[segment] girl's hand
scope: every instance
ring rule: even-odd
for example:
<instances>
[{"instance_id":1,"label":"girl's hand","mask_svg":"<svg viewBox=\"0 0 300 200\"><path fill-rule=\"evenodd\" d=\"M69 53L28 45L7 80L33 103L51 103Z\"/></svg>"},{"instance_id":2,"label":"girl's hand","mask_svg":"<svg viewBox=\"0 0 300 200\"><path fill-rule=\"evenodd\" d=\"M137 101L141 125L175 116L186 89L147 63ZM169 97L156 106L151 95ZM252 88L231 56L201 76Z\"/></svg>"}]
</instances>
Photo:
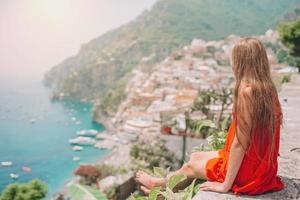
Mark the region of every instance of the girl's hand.
<instances>
[{"instance_id":1,"label":"girl's hand","mask_svg":"<svg viewBox=\"0 0 300 200\"><path fill-rule=\"evenodd\" d=\"M231 188L227 186L223 183L217 182L207 181L205 182L199 186L199 189L203 191L211 191L223 193L227 193Z\"/></svg>"}]
</instances>

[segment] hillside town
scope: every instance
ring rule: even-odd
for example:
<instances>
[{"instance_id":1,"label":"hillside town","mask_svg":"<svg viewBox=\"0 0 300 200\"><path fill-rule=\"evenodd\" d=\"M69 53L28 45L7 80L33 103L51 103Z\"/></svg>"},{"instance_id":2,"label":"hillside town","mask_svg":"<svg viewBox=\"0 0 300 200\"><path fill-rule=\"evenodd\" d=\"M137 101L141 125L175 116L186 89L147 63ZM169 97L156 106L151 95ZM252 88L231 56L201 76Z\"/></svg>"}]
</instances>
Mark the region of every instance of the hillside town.
<instances>
[{"instance_id":1,"label":"hillside town","mask_svg":"<svg viewBox=\"0 0 300 200\"><path fill-rule=\"evenodd\" d=\"M233 81L233 76L230 66L230 55L234 44L240 37L232 35L223 40L217 41L206 41L199 39L194 39L189 46L186 46L181 50L174 52L162 62L155 66L152 73L146 73L138 69L132 71L133 76L127 85L126 90L127 98L120 106L112 121L116 133L132 133L140 135L145 135L149 138L160 133L162 122L168 119L179 119L183 115L185 111L190 111L191 107L198 96L198 92L202 90L226 88L232 88ZM265 35L259 36L259 39L265 43L276 43L278 39L278 34L270 29ZM268 57L273 67L278 65L275 54L272 49L268 48ZM219 110L218 105L215 105L216 112ZM199 113L196 113L200 119Z\"/></svg>"},{"instance_id":2,"label":"hillside town","mask_svg":"<svg viewBox=\"0 0 300 200\"><path fill-rule=\"evenodd\" d=\"M140 66L132 71L131 78L126 87L126 98L121 104L117 112L112 119L106 120L107 133L106 140L98 141L95 146L98 148L112 148L118 145L122 140L125 144L139 136L146 138L150 140L161 134L163 124L173 120L177 121L179 125L178 129L185 129L184 113L189 111L191 118L200 119L204 118L203 113L196 112L192 113L191 108L197 98L200 91L211 89L229 88L233 87L234 80L230 65L230 56L233 46L240 38L239 36L231 35L222 40L216 41L205 41L201 39L196 39L192 40L191 44L171 53L165 60L155 66L151 72L144 72ZM268 30L265 34L257 37L265 44L278 44L278 33L272 30ZM269 47L267 51L268 56L273 72L280 71L282 66L278 62L274 51ZM210 105L215 112L219 111L221 105ZM231 110L231 106L224 113L230 116ZM104 133L100 133L98 138L103 138ZM148 58L142 58L141 63Z\"/></svg>"}]
</instances>

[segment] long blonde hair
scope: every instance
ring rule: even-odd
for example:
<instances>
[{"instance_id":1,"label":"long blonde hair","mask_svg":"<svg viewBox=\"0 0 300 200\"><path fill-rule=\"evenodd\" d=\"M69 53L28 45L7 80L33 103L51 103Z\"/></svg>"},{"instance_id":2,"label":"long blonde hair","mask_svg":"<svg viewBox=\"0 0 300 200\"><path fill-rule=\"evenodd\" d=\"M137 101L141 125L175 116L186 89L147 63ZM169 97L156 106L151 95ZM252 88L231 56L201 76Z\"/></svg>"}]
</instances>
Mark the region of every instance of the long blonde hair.
<instances>
[{"instance_id":1,"label":"long blonde hair","mask_svg":"<svg viewBox=\"0 0 300 200\"><path fill-rule=\"evenodd\" d=\"M248 148L252 145L257 145L258 152L263 151L265 145L267 145L271 153L269 159L273 158L272 154L274 150L274 145L275 123L278 116L274 107L274 103L280 106L280 124L282 124L281 106L278 100L278 94L275 85L272 80L266 51L262 43L257 39L248 37L240 40L234 47L232 51L232 64L236 80L234 91L233 111L237 114L239 128L242 132L251 134L251 139ZM244 115L240 112L242 108L239 106L238 100L242 80L248 82L251 86L251 93L250 98L246 99L247 107L251 112L251 123L248 123ZM265 138L269 139L268 146ZM258 144L254 144L253 141L258 141ZM237 137L240 142L239 137L237 133ZM259 152L258 157L262 155Z\"/></svg>"}]
</instances>

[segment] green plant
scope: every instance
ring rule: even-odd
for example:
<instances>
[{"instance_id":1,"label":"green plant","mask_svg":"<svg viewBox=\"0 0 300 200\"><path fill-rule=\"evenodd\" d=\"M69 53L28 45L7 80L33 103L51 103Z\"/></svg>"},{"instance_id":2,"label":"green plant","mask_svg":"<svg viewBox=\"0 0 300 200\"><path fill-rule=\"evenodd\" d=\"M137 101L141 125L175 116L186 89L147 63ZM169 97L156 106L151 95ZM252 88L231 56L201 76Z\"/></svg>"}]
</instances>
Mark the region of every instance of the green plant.
<instances>
[{"instance_id":1,"label":"green plant","mask_svg":"<svg viewBox=\"0 0 300 200\"><path fill-rule=\"evenodd\" d=\"M166 146L166 141L158 138L151 143L146 142L142 141L138 141L132 145L130 152L130 154L132 161L132 167L134 170L142 168L143 169L151 169L154 167L170 168L174 168L178 165L178 160L174 154L174 153L169 150Z\"/></svg>"},{"instance_id":2,"label":"green plant","mask_svg":"<svg viewBox=\"0 0 300 200\"><path fill-rule=\"evenodd\" d=\"M206 116L206 120L193 120L187 114L187 126L191 132L191 136L199 137L202 138L206 138L207 136L214 135L215 131L222 130L222 120L226 119L231 116L224 116L224 111L228 109L231 104L232 106L232 97L233 91L230 89L223 88L218 90L213 89L200 91L197 99L194 103L192 107L192 112L196 111L200 111ZM220 108L218 112L215 112L210 108L218 104Z\"/></svg>"},{"instance_id":3,"label":"green plant","mask_svg":"<svg viewBox=\"0 0 300 200\"><path fill-rule=\"evenodd\" d=\"M283 78L282 76L280 83L281 81L281 84L287 83L291 81L291 75L293 74L290 73L288 74L283 75Z\"/></svg>"},{"instance_id":4,"label":"green plant","mask_svg":"<svg viewBox=\"0 0 300 200\"><path fill-rule=\"evenodd\" d=\"M194 120L188 119L188 126L191 130L192 134L192 136L203 138L205 138L209 133L209 129L214 128L216 128L216 126L214 122L210 120Z\"/></svg>"},{"instance_id":5,"label":"green plant","mask_svg":"<svg viewBox=\"0 0 300 200\"><path fill-rule=\"evenodd\" d=\"M190 185L184 189L183 190L175 191L175 187L180 183L186 180L188 178L184 175L173 175L175 176L171 176L168 180L165 188L160 187L156 187L152 188L148 196L143 196L141 195L137 192L133 193L127 200L155 200L159 199L164 200L191 200L193 196L197 193L199 187L199 183L203 182L202 180L198 180L194 179ZM157 168L153 170L152 174L156 174L156 176L161 177L165 177L165 175L161 176L159 175L161 174L154 171L164 171L166 170L162 169Z\"/></svg>"},{"instance_id":6,"label":"green plant","mask_svg":"<svg viewBox=\"0 0 300 200\"><path fill-rule=\"evenodd\" d=\"M216 120L216 123L219 128L220 124L220 123L223 118L223 114L226 109L232 104L232 96L233 92L232 89L224 88L222 88L218 90L214 89L211 89L199 91L197 100L194 103L192 107L192 112L196 111L200 111L205 115L207 119L212 120ZM220 110L218 114L216 115L210 107L214 105L220 105Z\"/></svg>"},{"instance_id":7,"label":"green plant","mask_svg":"<svg viewBox=\"0 0 300 200\"><path fill-rule=\"evenodd\" d=\"M206 138L208 142L208 146L203 146L203 145L199 147L195 147L193 151L205 151L218 150L223 148L226 141L227 134L231 119L230 117L226 117L228 118L224 118L222 122L220 128L217 128L215 124L214 126L214 123L210 121L209 123L210 123L207 130L208 134L209 134L207 138Z\"/></svg>"},{"instance_id":8,"label":"green plant","mask_svg":"<svg viewBox=\"0 0 300 200\"><path fill-rule=\"evenodd\" d=\"M112 186L110 187L104 191L105 194L108 199L115 199L117 194L117 186Z\"/></svg>"},{"instance_id":9,"label":"green plant","mask_svg":"<svg viewBox=\"0 0 300 200\"><path fill-rule=\"evenodd\" d=\"M37 179L35 179L27 183L16 183L8 185L3 191L1 195L0 200L38 200L42 199L46 196L47 192L47 188L46 184Z\"/></svg>"},{"instance_id":10,"label":"green plant","mask_svg":"<svg viewBox=\"0 0 300 200\"><path fill-rule=\"evenodd\" d=\"M205 149L208 150L218 150L223 148L226 140L227 132L223 131L214 131L207 139L209 146Z\"/></svg>"},{"instance_id":11,"label":"green plant","mask_svg":"<svg viewBox=\"0 0 300 200\"><path fill-rule=\"evenodd\" d=\"M279 63L285 63L291 66L297 66L297 58L294 56L289 54L288 50L280 43L279 42L275 43L268 42L263 44L268 48L271 48L272 50L275 54Z\"/></svg>"},{"instance_id":12,"label":"green plant","mask_svg":"<svg viewBox=\"0 0 300 200\"><path fill-rule=\"evenodd\" d=\"M289 54L294 57L295 57L296 63L296 67L298 67L299 74L300 72L300 49L299 45L300 37L300 19L298 19L298 20L290 22L286 22L279 25L278 27L279 35L280 33L280 38L282 42L289 50Z\"/></svg>"},{"instance_id":13,"label":"green plant","mask_svg":"<svg viewBox=\"0 0 300 200\"><path fill-rule=\"evenodd\" d=\"M200 110L205 116L206 114L206 118L211 119L212 117L210 110L208 106L214 101L215 101L215 96L213 92L213 90L204 90L206 91L201 91L199 92L197 100L194 103L192 107L192 111L195 111Z\"/></svg>"}]
</instances>

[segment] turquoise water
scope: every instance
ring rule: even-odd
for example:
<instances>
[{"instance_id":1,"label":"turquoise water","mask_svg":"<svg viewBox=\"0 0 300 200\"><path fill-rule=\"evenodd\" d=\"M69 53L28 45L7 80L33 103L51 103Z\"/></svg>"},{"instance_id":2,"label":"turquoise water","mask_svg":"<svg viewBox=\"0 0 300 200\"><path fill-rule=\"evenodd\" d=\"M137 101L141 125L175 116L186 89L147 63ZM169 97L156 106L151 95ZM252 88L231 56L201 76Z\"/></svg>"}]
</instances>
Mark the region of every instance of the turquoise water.
<instances>
[{"instance_id":1,"label":"turquoise water","mask_svg":"<svg viewBox=\"0 0 300 200\"><path fill-rule=\"evenodd\" d=\"M0 166L0 191L2 191L7 184L15 182L9 176L10 172L19 174L18 182L23 182L28 181L34 178L38 178L47 183L49 190L47 199L70 179L75 168L81 163L94 162L103 156L106 152L92 147L84 148L83 152L73 152L68 142L69 139L75 137L77 130L84 129L96 129L100 131L104 129L102 125L92 122L91 115L91 105L77 102L66 101L64 102L51 102L49 99L49 90L43 87L42 82L22 82L16 83L11 81L7 82L0 81L0 161L12 161L14 166L8 167ZM22 172L22 166L29 166L32 170L31 174ZM82 159L78 162L73 161L73 156L78 156ZM33 119L37 121L34 124L29 122Z\"/></svg>"}]
</instances>

